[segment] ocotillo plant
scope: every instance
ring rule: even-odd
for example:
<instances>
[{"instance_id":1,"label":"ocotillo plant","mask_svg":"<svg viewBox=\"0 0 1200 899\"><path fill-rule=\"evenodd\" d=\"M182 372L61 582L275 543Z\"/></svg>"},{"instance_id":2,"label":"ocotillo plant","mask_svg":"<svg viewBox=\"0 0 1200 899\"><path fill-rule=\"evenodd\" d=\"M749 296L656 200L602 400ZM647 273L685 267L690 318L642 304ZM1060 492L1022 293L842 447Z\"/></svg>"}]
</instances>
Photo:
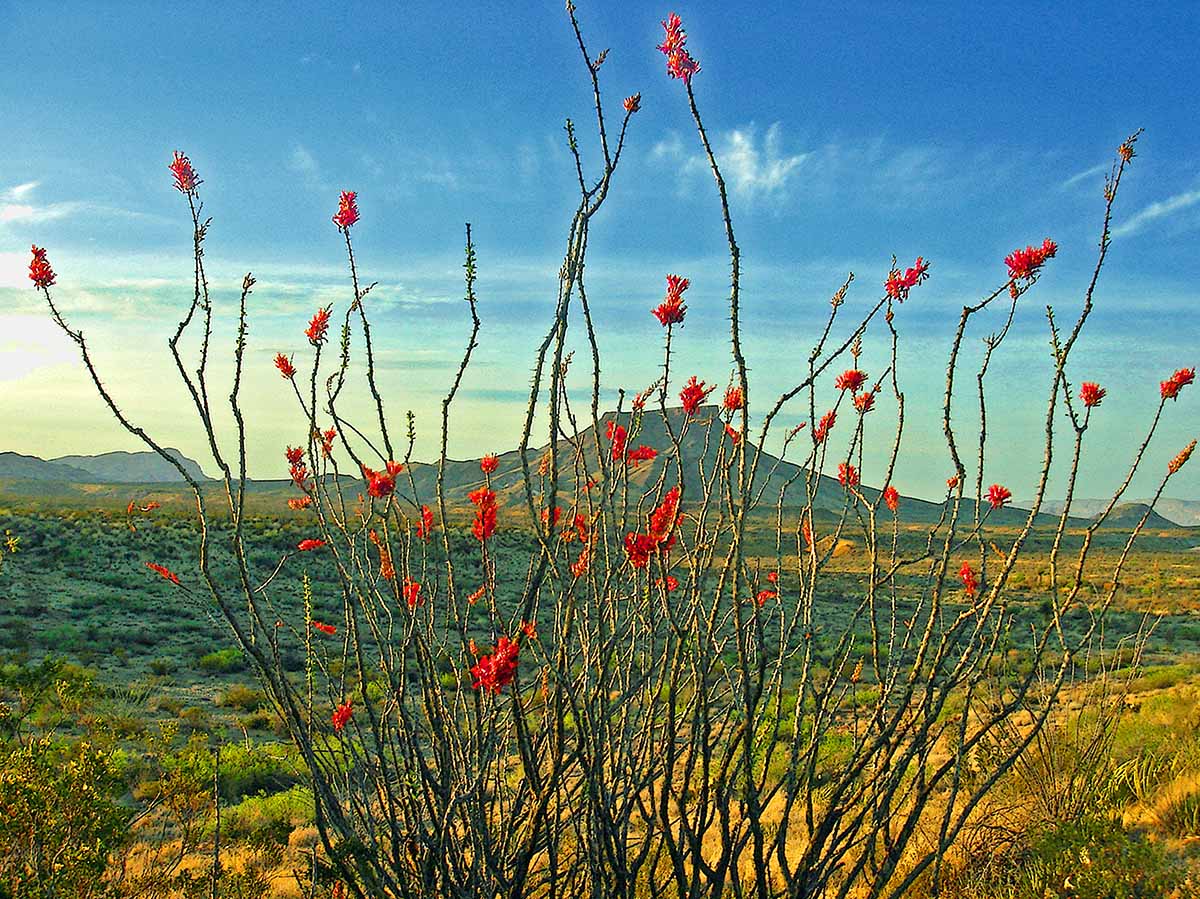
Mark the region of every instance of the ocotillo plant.
<instances>
[{"instance_id":1,"label":"ocotillo plant","mask_svg":"<svg viewBox=\"0 0 1200 899\"><path fill-rule=\"evenodd\" d=\"M828 316L788 390L766 403L753 391L742 347L741 258L721 168L704 126L694 84L700 72L678 15L663 22L667 74L679 82L716 186L729 253L731 377L712 405L713 384L671 367L690 280L673 274L646 328L663 333L662 375L626 407L602 411L602 363L584 276L590 226L609 197L641 95L627 96L616 128L600 86L606 52L592 56L571 3L568 19L592 88L598 171L587 172L575 123L565 125L578 188L552 310L535 356L518 449L505 460L485 455L471 490L447 488L448 444L455 402L480 335L476 247L468 225L464 267L469 326L463 357L443 399L436 478L417 478L414 419L397 432L387 415L394 391L377 372L370 294L353 251L359 197L344 191L333 219L350 265L346 305L317 309L304 332L312 351L274 359L299 416L298 443L281 451L312 534L295 550L336 577L338 596L317 596L306 578L302 617L280 611L275 574L252 564L246 522L248 425L240 402L251 275L243 278L229 403L235 432L218 433L210 374L214 312L203 252L210 228L193 162L177 151L169 169L191 215L195 294L167 344L222 477L218 501L118 404L50 290L57 280L44 249L35 248L30 274L118 422L175 467L194 493L200 532L196 573L174 572L152 559L148 567L197 599L216 603L307 763L323 850L343 886L356 896L823 896L937 894L941 861L989 790L1014 766L1045 724L1078 653L1093 643L1142 518L1099 596L1084 588L1093 535L1119 501L1145 456L1163 411L1195 377L1182 368L1161 384L1158 410L1132 453L1129 474L1067 563L1067 511L1054 522L1047 621L1034 625L1021 666L1013 664L1010 578L1035 526L1062 443L1055 426L1067 414L1067 500L1074 495L1086 433L1106 391L1091 381L1072 387L1070 362L1109 249L1111 214L1139 134L1122 142L1106 183L1098 257L1069 329L1047 308L1054 371L1047 386L1044 457L1031 508L998 547L984 532L1012 492L987 480L987 378L1020 304L1058 249L1052 239L1011 253L1006 276L962 309L950 346L941 404L949 476L939 518L911 540L894 475L907 409L896 364L903 304L935 270L924 258L896 265L855 323L843 323L854 275L834 290ZM951 422L961 351L974 315L1005 306L1005 327L988 338L976 381L981 428L969 434ZM865 435L886 404L896 412L890 454L882 469L864 470ZM577 411L567 393L572 327L587 348L591 407ZM843 537L853 533L863 548L851 595L831 573ZM799 405L806 419L781 440L797 461L764 462L781 414ZM890 357L866 367L861 340L870 328L890 343ZM992 739L1029 707L1037 712L1015 739ZM307 659L302 675L289 675L280 658L299 646ZM233 577L213 573L216 543L235 560ZM345 411L356 388L369 400L366 421ZM771 523L770 550L752 548L751 530ZM1064 627L1064 616L1084 606L1091 614L1082 630ZM1190 456L1189 446L1166 467L1159 490ZM825 613L839 592L846 613L830 626ZM199 337L199 359L184 359L183 336Z\"/></svg>"}]
</instances>

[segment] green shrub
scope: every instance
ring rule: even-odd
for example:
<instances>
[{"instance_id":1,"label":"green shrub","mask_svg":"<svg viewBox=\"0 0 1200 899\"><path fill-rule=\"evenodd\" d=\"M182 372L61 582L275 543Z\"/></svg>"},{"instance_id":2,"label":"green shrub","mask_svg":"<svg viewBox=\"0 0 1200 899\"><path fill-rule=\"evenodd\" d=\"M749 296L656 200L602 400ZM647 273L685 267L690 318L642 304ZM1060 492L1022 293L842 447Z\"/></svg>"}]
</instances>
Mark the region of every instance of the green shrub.
<instances>
[{"instance_id":1,"label":"green shrub","mask_svg":"<svg viewBox=\"0 0 1200 899\"><path fill-rule=\"evenodd\" d=\"M202 656L198 662L198 667L203 671L211 673L231 673L245 670L245 661L241 650L236 648L226 648Z\"/></svg>"}]
</instances>

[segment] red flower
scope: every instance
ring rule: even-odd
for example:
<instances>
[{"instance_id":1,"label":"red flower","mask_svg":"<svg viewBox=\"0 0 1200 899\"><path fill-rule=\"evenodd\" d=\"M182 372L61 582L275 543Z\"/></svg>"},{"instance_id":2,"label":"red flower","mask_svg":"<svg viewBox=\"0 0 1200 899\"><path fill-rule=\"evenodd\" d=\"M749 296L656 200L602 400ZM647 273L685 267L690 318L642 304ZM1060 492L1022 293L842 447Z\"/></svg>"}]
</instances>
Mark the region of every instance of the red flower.
<instances>
[{"instance_id":1,"label":"red flower","mask_svg":"<svg viewBox=\"0 0 1200 899\"><path fill-rule=\"evenodd\" d=\"M840 483L844 486L852 488L858 485L859 481L859 474L857 470L854 466L844 462L840 462L838 468L838 478Z\"/></svg>"},{"instance_id":2,"label":"red flower","mask_svg":"<svg viewBox=\"0 0 1200 899\"><path fill-rule=\"evenodd\" d=\"M1084 382L1081 386L1080 397L1085 406L1089 408L1099 406L1106 395L1106 390L1096 383L1092 382Z\"/></svg>"},{"instance_id":3,"label":"red flower","mask_svg":"<svg viewBox=\"0 0 1200 899\"><path fill-rule=\"evenodd\" d=\"M498 640L493 654L484 656L469 670L475 679L472 687L497 694L513 680L517 669L519 653L519 644L502 635Z\"/></svg>"},{"instance_id":4,"label":"red flower","mask_svg":"<svg viewBox=\"0 0 1200 899\"><path fill-rule=\"evenodd\" d=\"M494 473L498 469L499 461L497 456L493 454L487 454L480 461L480 468L483 473L488 474Z\"/></svg>"},{"instance_id":5,"label":"red flower","mask_svg":"<svg viewBox=\"0 0 1200 899\"><path fill-rule=\"evenodd\" d=\"M852 393L857 393L867 379L867 373L856 369L850 369L837 376L834 383L835 388L843 391L849 388Z\"/></svg>"},{"instance_id":6,"label":"red flower","mask_svg":"<svg viewBox=\"0 0 1200 899\"><path fill-rule=\"evenodd\" d=\"M634 411L643 411L645 406L646 398L641 392L635 395L631 405Z\"/></svg>"},{"instance_id":7,"label":"red flower","mask_svg":"<svg viewBox=\"0 0 1200 899\"><path fill-rule=\"evenodd\" d=\"M773 584L778 584L779 575L778 571L772 570L774 571L769 572L766 577L767 581Z\"/></svg>"},{"instance_id":8,"label":"red flower","mask_svg":"<svg viewBox=\"0 0 1200 899\"><path fill-rule=\"evenodd\" d=\"M319 435L321 445L322 453L325 458L329 458L332 454L333 444L337 436L336 430L332 429L328 429Z\"/></svg>"},{"instance_id":9,"label":"red flower","mask_svg":"<svg viewBox=\"0 0 1200 899\"><path fill-rule=\"evenodd\" d=\"M836 421L836 414L833 410L829 410L822 416L817 425L812 432L812 438L815 444L820 444L825 440L834 425Z\"/></svg>"},{"instance_id":10,"label":"red flower","mask_svg":"<svg viewBox=\"0 0 1200 899\"><path fill-rule=\"evenodd\" d=\"M617 423L613 420L609 420L606 425L606 436L611 444L610 457L615 461L622 459L625 455L625 451L627 432L625 428Z\"/></svg>"},{"instance_id":11,"label":"red flower","mask_svg":"<svg viewBox=\"0 0 1200 899\"><path fill-rule=\"evenodd\" d=\"M433 515L432 511L428 505L422 505L421 510L421 520L418 524L416 531L418 537L428 541L432 537L433 523Z\"/></svg>"},{"instance_id":12,"label":"red flower","mask_svg":"<svg viewBox=\"0 0 1200 899\"><path fill-rule=\"evenodd\" d=\"M318 346L326 340L330 317L330 309L328 307L317 310L310 322L309 328L304 332L312 345Z\"/></svg>"},{"instance_id":13,"label":"red flower","mask_svg":"<svg viewBox=\"0 0 1200 899\"><path fill-rule=\"evenodd\" d=\"M656 581L656 585L663 588L668 592L673 592L678 588L679 584L678 579L672 575L668 575L663 579L659 579Z\"/></svg>"},{"instance_id":14,"label":"red flower","mask_svg":"<svg viewBox=\"0 0 1200 899\"><path fill-rule=\"evenodd\" d=\"M285 452L287 460L290 465L299 465L303 460L305 450L301 447L294 447L288 446Z\"/></svg>"},{"instance_id":15,"label":"red flower","mask_svg":"<svg viewBox=\"0 0 1200 899\"><path fill-rule=\"evenodd\" d=\"M627 459L629 463L634 464L645 461L653 460L657 455L657 450L651 447L645 445L641 445L627 454Z\"/></svg>"},{"instance_id":16,"label":"red flower","mask_svg":"<svg viewBox=\"0 0 1200 899\"><path fill-rule=\"evenodd\" d=\"M1197 441L1194 439L1168 463L1168 474L1172 475L1178 472L1189 459L1193 453L1197 445Z\"/></svg>"},{"instance_id":17,"label":"red flower","mask_svg":"<svg viewBox=\"0 0 1200 899\"><path fill-rule=\"evenodd\" d=\"M340 732L349 721L353 714L351 701L348 700L336 708L332 715L332 723L335 731Z\"/></svg>"},{"instance_id":18,"label":"red flower","mask_svg":"<svg viewBox=\"0 0 1200 899\"><path fill-rule=\"evenodd\" d=\"M180 151L175 151L173 160L168 167L174 177L176 189L187 194L193 193L201 182L197 177L188 157Z\"/></svg>"},{"instance_id":19,"label":"red flower","mask_svg":"<svg viewBox=\"0 0 1200 899\"><path fill-rule=\"evenodd\" d=\"M311 623L312 627L328 635L332 635L336 634L337 629L335 625L327 624L314 620Z\"/></svg>"},{"instance_id":20,"label":"red flower","mask_svg":"<svg viewBox=\"0 0 1200 899\"><path fill-rule=\"evenodd\" d=\"M729 436L735 445L741 442L741 432L730 425L726 423L725 428L725 432L727 436Z\"/></svg>"},{"instance_id":21,"label":"red flower","mask_svg":"<svg viewBox=\"0 0 1200 899\"><path fill-rule=\"evenodd\" d=\"M562 510L557 505L550 509L543 509L541 512L541 520L543 524L552 527L556 527L560 519Z\"/></svg>"},{"instance_id":22,"label":"red flower","mask_svg":"<svg viewBox=\"0 0 1200 899\"><path fill-rule=\"evenodd\" d=\"M767 600L775 598L778 594L774 591L767 589L765 589L758 592L756 596L756 603L760 608L765 604Z\"/></svg>"},{"instance_id":23,"label":"red flower","mask_svg":"<svg viewBox=\"0 0 1200 899\"><path fill-rule=\"evenodd\" d=\"M326 541L319 539L305 539L300 542L297 547L298 551L310 551L318 549L326 545Z\"/></svg>"},{"instance_id":24,"label":"red flower","mask_svg":"<svg viewBox=\"0 0 1200 899\"><path fill-rule=\"evenodd\" d=\"M144 563L148 568L157 573L162 577L176 585L180 585L179 577L174 573L164 566L151 562Z\"/></svg>"},{"instance_id":25,"label":"red flower","mask_svg":"<svg viewBox=\"0 0 1200 899\"><path fill-rule=\"evenodd\" d=\"M690 280L673 274L668 274L666 278L667 282L667 292L666 297L662 303L652 311L664 327L673 324L681 324L684 320L687 308L682 299L682 294L690 287Z\"/></svg>"},{"instance_id":26,"label":"red flower","mask_svg":"<svg viewBox=\"0 0 1200 899\"><path fill-rule=\"evenodd\" d=\"M484 597L486 590L486 585L481 585L478 589L468 596L467 600L470 605L474 605L480 599Z\"/></svg>"},{"instance_id":27,"label":"red flower","mask_svg":"<svg viewBox=\"0 0 1200 899\"><path fill-rule=\"evenodd\" d=\"M640 102L641 98L640 93L635 93L635 94L625 98L624 101L624 107L627 112L632 114L638 112L640 108Z\"/></svg>"},{"instance_id":28,"label":"red flower","mask_svg":"<svg viewBox=\"0 0 1200 899\"><path fill-rule=\"evenodd\" d=\"M987 495L988 501L992 509L997 509L1003 507L1012 496L1011 492L1004 486L998 484L994 484L989 487Z\"/></svg>"},{"instance_id":29,"label":"red flower","mask_svg":"<svg viewBox=\"0 0 1200 899\"><path fill-rule=\"evenodd\" d=\"M402 591L406 602L410 608L413 608L424 603L420 596L421 588L421 583L410 580L406 580L403 585Z\"/></svg>"},{"instance_id":30,"label":"red flower","mask_svg":"<svg viewBox=\"0 0 1200 899\"><path fill-rule=\"evenodd\" d=\"M651 514L647 533L628 533L625 539L625 550L631 564L636 568L646 567L652 554L657 551L668 552L676 540L674 530L681 517L678 511L680 496L680 488L675 486L665 494L661 502Z\"/></svg>"},{"instance_id":31,"label":"red flower","mask_svg":"<svg viewBox=\"0 0 1200 899\"><path fill-rule=\"evenodd\" d=\"M384 471L374 471L363 464L362 469L363 477L368 483L368 494L373 497L382 498L391 494L395 487L395 476L403 470L403 464L388 460Z\"/></svg>"},{"instance_id":32,"label":"red flower","mask_svg":"<svg viewBox=\"0 0 1200 899\"><path fill-rule=\"evenodd\" d=\"M723 402L723 406L725 410L731 412L739 410L744 406L744 395L742 389L737 386L730 386L726 391Z\"/></svg>"},{"instance_id":33,"label":"red flower","mask_svg":"<svg viewBox=\"0 0 1200 899\"><path fill-rule=\"evenodd\" d=\"M668 20L662 22L665 33L664 42L656 48L667 56L667 71L670 77L681 79L687 84L691 78L701 67L684 48L687 40L686 32L682 28L680 17L675 13L671 13Z\"/></svg>"},{"instance_id":34,"label":"red flower","mask_svg":"<svg viewBox=\"0 0 1200 899\"><path fill-rule=\"evenodd\" d=\"M485 541L493 535L496 528L497 510L495 493L489 489L481 488L468 494L468 499L477 507L472 530L473 535L480 541Z\"/></svg>"},{"instance_id":35,"label":"red flower","mask_svg":"<svg viewBox=\"0 0 1200 899\"><path fill-rule=\"evenodd\" d=\"M890 511L896 513L898 509L900 496L897 490L894 486L889 485L884 491L883 496L885 502Z\"/></svg>"},{"instance_id":36,"label":"red flower","mask_svg":"<svg viewBox=\"0 0 1200 899\"><path fill-rule=\"evenodd\" d=\"M705 382L697 380L697 376L692 375L681 392L680 396L685 414L694 415L702 403L715 388L715 386L705 389Z\"/></svg>"},{"instance_id":37,"label":"red flower","mask_svg":"<svg viewBox=\"0 0 1200 899\"><path fill-rule=\"evenodd\" d=\"M332 218L333 223L341 229L347 229L358 221L359 215L356 203L356 192L348 191L342 191L340 197L338 210Z\"/></svg>"},{"instance_id":38,"label":"red flower","mask_svg":"<svg viewBox=\"0 0 1200 899\"><path fill-rule=\"evenodd\" d=\"M924 261L922 257L917 257L913 267L908 268L902 275L896 268L891 270L884 286L888 296L901 302L907 299L911 288L923 283L928 277L929 263Z\"/></svg>"},{"instance_id":39,"label":"red flower","mask_svg":"<svg viewBox=\"0 0 1200 899\"><path fill-rule=\"evenodd\" d=\"M959 483L959 479L957 475L954 475L947 479L947 487L951 490L955 489Z\"/></svg>"},{"instance_id":40,"label":"red flower","mask_svg":"<svg viewBox=\"0 0 1200 899\"><path fill-rule=\"evenodd\" d=\"M291 498L287 500L289 508L296 511L302 510L310 506L312 502L312 498L307 495L299 498Z\"/></svg>"},{"instance_id":41,"label":"red flower","mask_svg":"<svg viewBox=\"0 0 1200 899\"><path fill-rule=\"evenodd\" d=\"M29 267L29 277L36 288L44 290L55 284L56 276L47 259L46 249L31 245L32 257Z\"/></svg>"},{"instance_id":42,"label":"red flower","mask_svg":"<svg viewBox=\"0 0 1200 899\"><path fill-rule=\"evenodd\" d=\"M280 372L283 378L288 379L294 378L296 371L289 357L279 352L275 358L274 363L276 367Z\"/></svg>"},{"instance_id":43,"label":"red flower","mask_svg":"<svg viewBox=\"0 0 1200 899\"><path fill-rule=\"evenodd\" d=\"M1195 378L1195 368L1191 369L1178 369L1169 380L1161 382L1160 387L1162 399L1176 399L1180 390L1185 386L1192 384Z\"/></svg>"},{"instance_id":44,"label":"red flower","mask_svg":"<svg viewBox=\"0 0 1200 899\"><path fill-rule=\"evenodd\" d=\"M960 578L964 585L966 592L969 597L973 597L976 595L979 585L976 574L968 562L964 561L959 573Z\"/></svg>"},{"instance_id":45,"label":"red flower","mask_svg":"<svg viewBox=\"0 0 1200 899\"><path fill-rule=\"evenodd\" d=\"M1010 279L1030 279L1047 260L1056 255L1057 246L1053 240L1046 238L1044 242L1040 247L1028 246L1023 250L1015 250L1005 258L1005 262L1008 267Z\"/></svg>"},{"instance_id":46,"label":"red flower","mask_svg":"<svg viewBox=\"0 0 1200 899\"><path fill-rule=\"evenodd\" d=\"M872 410L875 400L877 394L873 391L864 391L854 397L854 403L855 407L860 413L864 415Z\"/></svg>"},{"instance_id":47,"label":"red flower","mask_svg":"<svg viewBox=\"0 0 1200 899\"><path fill-rule=\"evenodd\" d=\"M522 621L520 627L522 632L525 637L532 640L536 640L537 638L536 621Z\"/></svg>"}]
</instances>

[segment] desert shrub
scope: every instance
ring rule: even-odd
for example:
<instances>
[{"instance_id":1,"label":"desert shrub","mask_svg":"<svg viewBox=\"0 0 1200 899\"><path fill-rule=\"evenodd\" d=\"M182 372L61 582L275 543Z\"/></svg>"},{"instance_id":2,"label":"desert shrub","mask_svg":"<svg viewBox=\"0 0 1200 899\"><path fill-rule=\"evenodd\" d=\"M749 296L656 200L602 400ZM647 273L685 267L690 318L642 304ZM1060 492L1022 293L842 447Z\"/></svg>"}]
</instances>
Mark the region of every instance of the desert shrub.
<instances>
[{"instance_id":1,"label":"desert shrub","mask_svg":"<svg viewBox=\"0 0 1200 899\"><path fill-rule=\"evenodd\" d=\"M0 896L24 899L56 899L63 896L82 897L101 895L108 856L126 842L131 812L115 800L125 790L108 754L86 743L68 745L41 738L22 745L0 745L0 861Z\"/></svg>"},{"instance_id":2,"label":"desert shrub","mask_svg":"<svg viewBox=\"0 0 1200 899\"><path fill-rule=\"evenodd\" d=\"M209 673L233 673L245 670L246 665L243 653L239 649L231 647L208 653L198 659L197 664L200 670Z\"/></svg>"},{"instance_id":3,"label":"desert shrub","mask_svg":"<svg viewBox=\"0 0 1200 899\"><path fill-rule=\"evenodd\" d=\"M251 712L258 710L265 702L265 697L262 691L240 684L235 684L225 689L218 699L220 705Z\"/></svg>"}]
</instances>

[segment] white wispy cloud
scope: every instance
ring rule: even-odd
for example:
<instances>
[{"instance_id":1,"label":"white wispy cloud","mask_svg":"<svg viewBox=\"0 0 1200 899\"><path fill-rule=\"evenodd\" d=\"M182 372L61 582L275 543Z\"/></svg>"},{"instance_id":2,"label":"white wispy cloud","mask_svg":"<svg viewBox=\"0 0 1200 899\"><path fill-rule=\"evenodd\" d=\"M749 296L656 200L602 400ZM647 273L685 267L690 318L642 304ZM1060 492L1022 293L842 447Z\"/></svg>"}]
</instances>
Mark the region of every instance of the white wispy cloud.
<instances>
[{"instance_id":1,"label":"white wispy cloud","mask_svg":"<svg viewBox=\"0 0 1200 899\"><path fill-rule=\"evenodd\" d=\"M1132 235L1142 230L1148 225L1157 220L1193 206L1200 202L1200 189L1195 189L1172 196L1166 199L1152 203L1134 215L1126 222L1112 230L1112 236L1117 237Z\"/></svg>"},{"instance_id":2,"label":"white wispy cloud","mask_svg":"<svg viewBox=\"0 0 1200 899\"><path fill-rule=\"evenodd\" d=\"M777 121L769 126L760 139L756 125L752 123L720 134L717 139L715 154L732 193L744 201L785 199L790 184L812 154L807 152L785 153L782 125ZM673 132L652 146L650 157L655 162L670 162L685 174L701 173L709 168L704 154L686 151L680 134Z\"/></svg>"},{"instance_id":3,"label":"white wispy cloud","mask_svg":"<svg viewBox=\"0 0 1200 899\"><path fill-rule=\"evenodd\" d=\"M7 202L18 202L34 190L40 185L40 181L29 181L6 189L0 192L0 198Z\"/></svg>"},{"instance_id":4,"label":"white wispy cloud","mask_svg":"<svg viewBox=\"0 0 1200 899\"><path fill-rule=\"evenodd\" d=\"M1068 178L1060 184L1060 189L1067 189L1083 181L1091 179L1100 174L1109 170L1110 166L1106 163L1100 163L1076 174Z\"/></svg>"}]
</instances>

